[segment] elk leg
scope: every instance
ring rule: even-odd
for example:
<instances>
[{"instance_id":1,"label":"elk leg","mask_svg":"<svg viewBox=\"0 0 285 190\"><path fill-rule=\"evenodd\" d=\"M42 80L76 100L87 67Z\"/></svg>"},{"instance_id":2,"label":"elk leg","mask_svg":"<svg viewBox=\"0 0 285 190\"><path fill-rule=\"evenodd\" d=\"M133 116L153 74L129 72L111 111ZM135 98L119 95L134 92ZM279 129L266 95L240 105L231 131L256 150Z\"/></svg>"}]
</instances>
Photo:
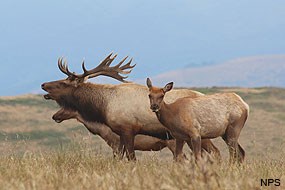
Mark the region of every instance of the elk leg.
<instances>
[{"instance_id":1,"label":"elk leg","mask_svg":"<svg viewBox=\"0 0 285 190\"><path fill-rule=\"evenodd\" d=\"M244 161L245 153L244 149L242 148L238 142L238 138L242 129L244 126L247 119L248 113L246 112L244 112L241 117L232 124L227 127L225 134L223 137L224 140L227 144L229 148L230 156L230 163L234 163L237 161L239 162L237 163L242 163Z\"/></svg>"},{"instance_id":2,"label":"elk leg","mask_svg":"<svg viewBox=\"0 0 285 190\"><path fill-rule=\"evenodd\" d=\"M203 158L208 156L209 154L208 150L204 149L203 150L202 143L203 145L203 140L201 140L201 154ZM189 148L190 148L192 152L191 151L192 156L194 153L192 142L190 139L188 142L187 140L187 144Z\"/></svg>"},{"instance_id":3,"label":"elk leg","mask_svg":"<svg viewBox=\"0 0 285 190\"><path fill-rule=\"evenodd\" d=\"M190 128L192 127L188 128L189 129L188 134L189 139L187 141L188 146L190 144L192 145L192 149L196 160L197 161L201 160L201 137L199 133L199 132L196 127L195 127Z\"/></svg>"},{"instance_id":4,"label":"elk leg","mask_svg":"<svg viewBox=\"0 0 285 190\"><path fill-rule=\"evenodd\" d=\"M225 135L222 137L223 139L226 143L229 149L230 157L229 162L230 160L230 164L233 164L240 159L238 159L239 155L239 148L237 140L239 135L239 132L237 135L237 132L233 126L231 125L230 124L227 128Z\"/></svg>"},{"instance_id":5,"label":"elk leg","mask_svg":"<svg viewBox=\"0 0 285 190\"><path fill-rule=\"evenodd\" d=\"M123 137L124 141L125 151L126 149L126 155L128 160L136 160L134 149L134 136L135 138L134 134L130 133L131 134L125 133Z\"/></svg>"},{"instance_id":6,"label":"elk leg","mask_svg":"<svg viewBox=\"0 0 285 190\"><path fill-rule=\"evenodd\" d=\"M221 155L219 149L214 145L210 139L202 139L201 142L201 148L208 152L209 153L213 155L216 160L221 161ZM202 155L203 157L203 154Z\"/></svg>"},{"instance_id":7,"label":"elk leg","mask_svg":"<svg viewBox=\"0 0 285 190\"><path fill-rule=\"evenodd\" d=\"M120 155L120 137L113 132L112 132L110 128L105 127L104 129L103 127L101 131L99 131L98 135L111 147L113 151L114 157L118 157L116 156ZM123 153L124 155L124 150Z\"/></svg>"},{"instance_id":8,"label":"elk leg","mask_svg":"<svg viewBox=\"0 0 285 190\"><path fill-rule=\"evenodd\" d=\"M197 161L201 160L201 136L199 135L195 135L197 136L192 136L191 139L191 143L192 145L195 158Z\"/></svg>"},{"instance_id":9,"label":"elk leg","mask_svg":"<svg viewBox=\"0 0 285 190\"><path fill-rule=\"evenodd\" d=\"M125 141L123 136L120 136L120 142L118 150L119 155L118 155L120 159L124 159L123 158L125 151L125 142L123 141Z\"/></svg>"},{"instance_id":10,"label":"elk leg","mask_svg":"<svg viewBox=\"0 0 285 190\"><path fill-rule=\"evenodd\" d=\"M176 140L174 139L170 140L165 140L167 148L171 151L173 155L173 159L176 160L176 156L174 155L176 155L175 150L176 152ZM182 154L184 155L182 155L185 160L187 160L187 158L185 154L184 154L182 150ZM183 144L184 146L184 143Z\"/></svg>"},{"instance_id":11,"label":"elk leg","mask_svg":"<svg viewBox=\"0 0 285 190\"><path fill-rule=\"evenodd\" d=\"M230 164L232 164L236 162L237 158L237 150L238 146L236 138L235 138L228 134L227 134L223 136L223 139L226 143L229 149L230 158L229 162L230 160Z\"/></svg>"},{"instance_id":12,"label":"elk leg","mask_svg":"<svg viewBox=\"0 0 285 190\"><path fill-rule=\"evenodd\" d=\"M173 155L173 158L175 161L176 157L175 159L176 152L175 154L176 144L176 140L174 139L170 140L166 140L167 146L167 148L171 151Z\"/></svg>"},{"instance_id":13,"label":"elk leg","mask_svg":"<svg viewBox=\"0 0 285 190\"><path fill-rule=\"evenodd\" d=\"M183 153L182 151L184 143L184 140L178 139L176 139L175 155L175 160L179 162L183 161L184 159Z\"/></svg>"},{"instance_id":14,"label":"elk leg","mask_svg":"<svg viewBox=\"0 0 285 190\"><path fill-rule=\"evenodd\" d=\"M220 162L221 161L221 157L219 149L214 145L210 139L201 139L201 148L202 156L203 158L208 156L210 155L208 154L213 155L213 156L216 160ZM190 149L193 151L192 141L191 143L191 141L187 141L187 143Z\"/></svg>"}]
</instances>

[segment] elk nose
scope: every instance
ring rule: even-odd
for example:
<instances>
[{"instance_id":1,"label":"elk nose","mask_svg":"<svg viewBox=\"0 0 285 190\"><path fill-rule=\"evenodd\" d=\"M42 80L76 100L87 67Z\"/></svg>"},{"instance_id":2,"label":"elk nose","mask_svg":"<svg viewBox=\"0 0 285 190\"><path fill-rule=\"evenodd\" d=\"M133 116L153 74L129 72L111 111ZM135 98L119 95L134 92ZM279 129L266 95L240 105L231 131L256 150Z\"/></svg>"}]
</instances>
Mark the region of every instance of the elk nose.
<instances>
[{"instance_id":1,"label":"elk nose","mask_svg":"<svg viewBox=\"0 0 285 190\"><path fill-rule=\"evenodd\" d=\"M60 117L60 116L53 115L52 118L55 122L60 123L63 121Z\"/></svg>"},{"instance_id":2,"label":"elk nose","mask_svg":"<svg viewBox=\"0 0 285 190\"><path fill-rule=\"evenodd\" d=\"M158 110L159 108L160 107L156 104L152 104L151 107L152 110Z\"/></svg>"},{"instance_id":3,"label":"elk nose","mask_svg":"<svg viewBox=\"0 0 285 190\"><path fill-rule=\"evenodd\" d=\"M44 89L45 83L43 83L42 85L41 83L41 88Z\"/></svg>"}]
</instances>

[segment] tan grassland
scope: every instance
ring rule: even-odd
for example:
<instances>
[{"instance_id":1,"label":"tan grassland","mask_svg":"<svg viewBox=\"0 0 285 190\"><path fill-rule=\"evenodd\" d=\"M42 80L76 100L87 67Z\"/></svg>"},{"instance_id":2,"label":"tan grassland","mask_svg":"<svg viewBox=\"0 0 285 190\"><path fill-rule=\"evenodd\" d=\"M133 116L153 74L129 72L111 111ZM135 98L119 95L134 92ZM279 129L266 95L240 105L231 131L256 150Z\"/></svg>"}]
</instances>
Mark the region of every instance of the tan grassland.
<instances>
[{"instance_id":1,"label":"tan grassland","mask_svg":"<svg viewBox=\"0 0 285 190\"><path fill-rule=\"evenodd\" d=\"M246 151L246 159L243 165L229 167L228 162L228 151L224 142L220 138L213 141L221 151L223 159L221 164L209 161L198 167L193 163L190 151L185 145L184 150L190 160L182 164L173 162L171 153L166 149L159 152L136 152L139 161L133 162L121 161L113 158L112 151L99 137L92 135L80 124L74 120L66 121L60 124L55 123L50 117L58 110L58 106L52 101L46 101L39 95L30 95L11 97L0 97L0 189L137 189L226 189L230 190L241 189L245 190L258 189L285 189L285 89L277 88L254 88L250 89L236 88L197 88L196 90L207 94L233 91L240 95L250 105L250 117L240 136L240 143ZM268 187L261 186L260 180L268 178L280 179L282 186L276 186L272 184Z\"/></svg>"}]
</instances>

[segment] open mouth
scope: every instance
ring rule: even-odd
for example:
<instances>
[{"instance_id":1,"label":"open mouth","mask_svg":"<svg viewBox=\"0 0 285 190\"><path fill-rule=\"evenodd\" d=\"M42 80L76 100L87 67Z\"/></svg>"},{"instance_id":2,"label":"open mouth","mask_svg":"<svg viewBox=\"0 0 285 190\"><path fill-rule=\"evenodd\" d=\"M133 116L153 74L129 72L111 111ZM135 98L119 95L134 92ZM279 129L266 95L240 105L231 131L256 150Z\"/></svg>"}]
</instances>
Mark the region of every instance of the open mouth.
<instances>
[{"instance_id":1,"label":"open mouth","mask_svg":"<svg viewBox=\"0 0 285 190\"><path fill-rule=\"evenodd\" d=\"M60 123L64 120L61 119L59 112L61 111L59 111L55 113L52 117L52 118L56 123Z\"/></svg>"},{"instance_id":2,"label":"open mouth","mask_svg":"<svg viewBox=\"0 0 285 190\"><path fill-rule=\"evenodd\" d=\"M56 120L53 120L57 123L61 123L63 121L59 119Z\"/></svg>"},{"instance_id":3,"label":"open mouth","mask_svg":"<svg viewBox=\"0 0 285 190\"><path fill-rule=\"evenodd\" d=\"M52 99L50 95L49 94L45 94L43 97L47 100Z\"/></svg>"},{"instance_id":4,"label":"open mouth","mask_svg":"<svg viewBox=\"0 0 285 190\"><path fill-rule=\"evenodd\" d=\"M160 110L158 109L152 109L152 112L158 112Z\"/></svg>"},{"instance_id":5,"label":"open mouth","mask_svg":"<svg viewBox=\"0 0 285 190\"><path fill-rule=\"evenodd\" d=\"M53 121L56 121L54 122L60 123L63 121L59 119L57 119Z\"/></svg>"},{"instance_id":6,"label":"open mouth","mask_svg":"<svg viewBox=\"0 0 285 190\"><path fill-rule=\"evenodd\" d=\"M57 123L61 123L63 120L59 118L58 118L54 115L53 114L52 119Z\"/></svg>"}]
</instances>

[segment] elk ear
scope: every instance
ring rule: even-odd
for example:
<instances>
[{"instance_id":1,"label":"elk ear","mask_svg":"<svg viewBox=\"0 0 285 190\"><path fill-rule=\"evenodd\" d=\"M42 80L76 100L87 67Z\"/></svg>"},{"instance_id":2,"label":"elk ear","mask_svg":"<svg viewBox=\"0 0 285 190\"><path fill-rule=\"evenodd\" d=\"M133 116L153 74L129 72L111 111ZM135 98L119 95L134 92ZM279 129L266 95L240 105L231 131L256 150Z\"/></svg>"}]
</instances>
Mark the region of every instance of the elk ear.
<instances>
[{"instance_id":1,"label":"elk ear","mask_svg":"<svg viewBox=\"0 0 285 190\"><path fill-rule=\"evenodd\" d=\"M148 78L147 77L146 83L149 89L152 88L152 83L150 79Z\"/></svg>"},{"instance_id":2,"label":"elk ear","mask_svg":"<svg viewBox=\"0 0 285 190\"><path fill-rule=\"evenodd\" d=\"M169 91L173 88L173 82L169 82L171 83L166 84L164 88L163 89L164 93L165 93Z\"/></svg>"}]
</instances>

